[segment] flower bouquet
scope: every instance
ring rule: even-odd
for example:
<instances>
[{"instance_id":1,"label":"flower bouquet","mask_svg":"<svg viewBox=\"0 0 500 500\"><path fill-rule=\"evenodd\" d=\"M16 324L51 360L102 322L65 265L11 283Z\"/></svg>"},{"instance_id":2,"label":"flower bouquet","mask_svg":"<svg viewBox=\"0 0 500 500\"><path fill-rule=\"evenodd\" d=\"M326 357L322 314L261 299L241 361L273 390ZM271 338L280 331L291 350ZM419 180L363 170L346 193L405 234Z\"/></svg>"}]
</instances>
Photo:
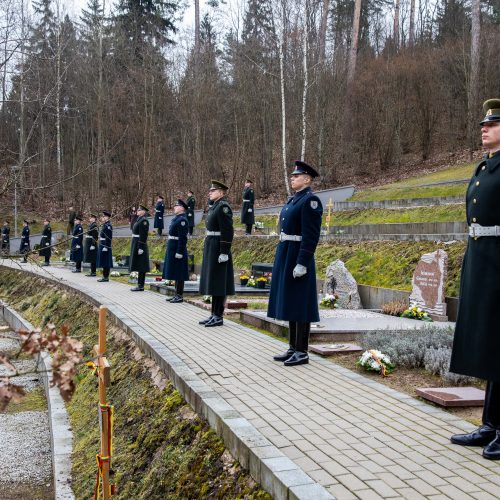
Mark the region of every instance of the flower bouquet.
<instances>
[{"instance_id":1,"label":"flower bouquet","mask_svg":"<svg viewBox=\"0 0 500 500\"><path fill-rule=\"evenodd\" d=\"M118 277L122 276L120 274L120 272L116 271L111 271L110 274L111 277Z\"/></svg>"},{"instance_id":2,"label":"flower bouquet","mask_svg":"<svg viewBox=\"0 0 500 500\"><path fill-rule=\"evenodd\" d=\"M416 303L411 303L409 308L404 311L400 316L402 317L419 320L424 321L431 322L433 321L429 314L416 305Z\"/></svg>"},{"instance_id":3,"label":"flower bouquet","mask_svg":"<svg viewBox=\"0 0 500 500\"><path fill-rule=\"evenodd\" d=\"M320 305L324 307L331 308L338 308L338 302L337 304L338 299L338 295L334 294L326 294L320 301Z\"/></svg>"},{"instance_id":4,"label":"flower bouquet","mask_svg":"<svg viewBox=\"0 0 500 500\"><path fill-rule=\"evenodd\" d=\"M391 362L390 358L386 355L377 350L370 350L364 352L359 359L356 364L356 365L364 368L368 371L374 371L379 373L385 377L393 371L395 367Z\"/></svg>"},{"instance_id":5,"label":"flower bouquet","mask_svg":"<svg viewBox=\"0 0 500 500\"><path fill-rule=\"evenodd\" d=\"M208 304L212 303L211 302L211 296L209 295L204 295L202 299L202 302Z\"/></svg>"},{"instance_id":6,"label":"flower bouquet","mask_svg":"<svg viewBox=\"0 0 500 500\"><path fill-rule=\"evenodd\" d=\"M256 285L256 281L253 277L252 275L248 280L247 285L245 286L250 287L255 287Z\"/></svg>"},{"instance_id":7,"label":"flower bouquet","mask_svg":"<svg viewBox=\"0 0 500 500\"><path fill-rule=\"evenodd\" d=\"M130 278L133 279L137 279L138 277L138 272L136 271L132 271L130 274Z\"/></svg>"}]
</instances>

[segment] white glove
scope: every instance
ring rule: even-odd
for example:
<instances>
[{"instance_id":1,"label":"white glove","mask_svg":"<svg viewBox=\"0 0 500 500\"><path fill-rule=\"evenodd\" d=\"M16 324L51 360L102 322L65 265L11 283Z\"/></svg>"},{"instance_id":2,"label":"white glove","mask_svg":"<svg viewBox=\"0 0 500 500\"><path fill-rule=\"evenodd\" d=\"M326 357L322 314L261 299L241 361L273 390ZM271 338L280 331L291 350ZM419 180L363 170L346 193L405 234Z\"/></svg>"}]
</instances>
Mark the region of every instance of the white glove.
<instances>
[{"instance_id":1,"label":"white glove","mask_svg":"<svg viewBox=\"0 0 500 500\"><path fill-rule=\"evenodd\" d=\"M91 247L88 249L93 250L95 249L95 246L89 246Z\"/></svg>"},{"instance_id":2,"label":"white glove","mask_svg":"<svg viewBox=\"0 0 500 500\"><path fill-rule=\"evenodd\" d=\"M293 277L295 278L299 278L303 276L307 273L307 268L304 266L300 264L297 264L293 270Z\"/></svg>"},{"instance_id":3,"label":"white glove","mask_svg":"<svg viewBox=\"0 0 500 500\"><path fill-rule=\"evenodd\" d=\"M226 254L220 254L218 258L218 263L223 263L228 261L229 260L229 256Z\"/></svg>"},{"instance_id":4,"label":"white glove","mask_svg":"<svg viewBox=\"0 0 500 500\"><path fill-rule=\"evenodd\" d=\"M80 245L76 245L75 247L76 249L80 249L82 247Z\"/></svg>"},{"instance_id":5,"label":"white glove","mask_svg":"<svg viewBox=\"0 0 500 500\"><path fill-rule=\"evenodd\" d=\"M50 243L46 243L45 246L50 246Z\"/></svg>"},{"instance_id":6,"label":"white glove","mask_svg":"<svg viewBox=\"0 0 500 500\"><path fill-rule=\"evenodd\" d=\"M105 247L103 247L102 251L105 252L107 252L109 250Z\"/></svg>"},{"instance_id":7,"label":"white glove","mask_svg":"<svg viewBox=\"0 0 500 500\"><path fill-rule=\"evenodd\" d=\"M144 250L142 249L138 249L138 255L142 255L144 252Z\"/></svg>"},{"instance_id":8,"label":"white glove","mask_svg":"<svg viewBox=\"0 0 500 500\"><path fill-rule=\"evenodd\" d=\"M249 208L248 211L249 213L254 211L252 210L254 209Z\"/></svg>"},{"instance_id":9,"label":"white glove","mask_svg":"<svg viewBox=\"0 0 500 500\"><path fill-rule=\"evenodd\" d=\"M175 258L178 259L182 259L183 257L183 255L178 253L175 253Z\"/></svg>"},{"instance_id":10,"label":"white glove","mask_svg":"<svg viewBox=\"0 0 500 500\"><path fill-rule=\"evenodd\" d=\"M189 217L191 217L193 215L189 213L188 216Z\"/></svg>"}]
</instances>

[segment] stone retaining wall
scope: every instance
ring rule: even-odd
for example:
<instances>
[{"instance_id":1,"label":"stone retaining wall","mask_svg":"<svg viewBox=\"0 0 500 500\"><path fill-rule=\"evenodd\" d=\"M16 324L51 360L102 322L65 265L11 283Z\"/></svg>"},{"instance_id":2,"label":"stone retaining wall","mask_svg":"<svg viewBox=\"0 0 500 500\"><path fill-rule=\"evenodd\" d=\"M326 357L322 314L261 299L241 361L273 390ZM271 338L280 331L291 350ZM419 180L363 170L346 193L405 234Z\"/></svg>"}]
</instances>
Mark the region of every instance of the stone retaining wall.
<instances>
[{"instance_id":1,"label":"stone retaining wall","mask_svg":"<svg viewBox=\"0 0 500 500\"><path fill-rule=\"evenodd\" d=\"M401 199L391 200L369 201L340 201L334 202L334 211L341 211L359 209L371 209L375 208L390 209L405 208L426 206L452 204L464 204L465 202L464 196L451 196L447 197L435 197L421 198Z\"/></svg>"}]
</instances>

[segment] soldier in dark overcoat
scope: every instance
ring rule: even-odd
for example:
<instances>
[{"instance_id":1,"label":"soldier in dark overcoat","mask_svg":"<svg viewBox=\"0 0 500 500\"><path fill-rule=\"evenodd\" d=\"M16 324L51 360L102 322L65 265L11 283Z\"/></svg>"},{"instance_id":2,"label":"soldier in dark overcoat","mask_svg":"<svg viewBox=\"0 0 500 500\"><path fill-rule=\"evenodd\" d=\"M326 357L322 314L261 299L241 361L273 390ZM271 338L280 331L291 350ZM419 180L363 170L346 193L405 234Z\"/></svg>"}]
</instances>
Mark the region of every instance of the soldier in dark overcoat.
<instances>
[{"instance_id":1,"label":"soldier in dark overcoat","mask_svg":"<svg viewBox=\"0 0 500 500\"><path fill-rule=\"evenodd\" d=\"M184 285L185 281L189 279L188 266L187 240L188 230L188 221L186 213L188 209L187 204L179 198L174 206L174 211L175 215L170 224L168 231L168 238L164 262L163 275L163 279L171 280L175 280L175 295L166 301L173 303L182 303L183 299Z\"/></svg>"},{"instance_id":2,"label":"soldier in dark overcoat","mask_svg":"<svg viewBox=\"0 0 500 500\"><path fill-rule=\"evenodd\" d=\"M83 227L81 223L82 220L81 215L76 215L74 221L74 225L71 245L70 260L75 262L75 269L71 272L77 273L81 273L81 268L83 257Z\"/></svg>"},{"instance_id":3,"label":"soldier in dark overcoat","mask_svg":"<svg viewBox=\"0 0 500 500\"><path fill-rule=\"evenodd\" d=\"M99 235L98 226L96 222L97 216L94 214L90 214L89 221L89 226L84 238L84 247L83 260L85 263L89 263L91 268L90 273L85 275L91 277L96 277L97 250L99 241Z\"/></svg>"},{"instance_id":4,"label":"soldier in dark overcoat","mask_svg":"<svg viewBox=\"0 0 500 500\"><path fill-rule=\"evenodd\" d=\"M193 234L193 230L195 225L195 213L194 213L196 201L194 195L193 191L189 190L191 191L188 191L188 196L186 200L187 208L188 206L187 211L186 213L188 221L188 234L191 235Z\"/></svg>"},{"instance_id":5,"label":"soldier in dark overcoat","mask_svg":"<svg viewBox=\"0 0 500 500\"><path fill-rule=\"evenodd\" d=\"M49 266L50 264L51 251L52 237L52 231L49 220L45 218L44 222L44 226L40 242L39 251L39 255L44 257L44 263L40 264L43 266Z\"/></svg>"},{"instance_id":6,"label":"soldier in dark overcoat","mask_svg":"<svg viewBox=\"0 0 500 500\"><path fill-rule=\"evenodd\" d=\"M147 241L149 230L149 222L146 216L148 210L145 205L139 205L137 212L138 218L134 224L131 244L129 270L131 272L138 271L138 281L136 287L131 288L131 291L144 291L145 278L146 273L150 271L149 256L149 251Z\"/></svg>"},{"instance_id":7,"label":"soldier in dark overcoat","mask_svg":"<svg viewBox=\"0 0 500 500\"><path fill-rule=\"evenodd\" d=\"M241 219L241 223L245 225L245 234L250 235L252 231L252 227L255 223L254 208L255 196L253 187L253 183L251 180L247 179L245 183L243 192L242 196Z\"/></svg>"},{"instance_id":8,"label":"soldier in dark overcoat","mask_svg":"<svg viewBox=\"0 0 500 500\"><path fill-rule=\"evenodd\" d=\"M467 446L483 446L483 457L493 460L500 460L500 321L497 310L500 291L500 99L490 99L482 105L487 116L480 122L483 145L488 152L483 160L477 165L466 192L466 215L469 228L469 239L463 261L460 288L460 300L451 360L450 371L486 380L487 382L482 420L482 425L476 430L468 434L459 434L451 437L452 443Z\"/></svg>"},{"instance_id":9,"label":"soldier in dark overcoat","mask_svg":"<svg viewBox=\"0 0 500 500\"><path fill-rule=\"evenodd\" d=\"M165 209L164 198L159 195L157 201L155 208L154 223L154 228L157 229L158 236L160 237L164 228L164 213Z\"/></svg>"},{"instance_id":10,"label":"soldier in dark overcoat","mask_svg":"<svg viewBox=\"0 0 500 500\"><path fill-rule=\"evenodd\" d=\"M23 262L27 263L27 256L30 250L30 233L29 222L25 219L23 222L23 228L21 236L20 247L19 251L22 256L23 254Z\"/></svg>"},{"instance_id":11,"label":"soldier in dark overcoat","mask_svg":"<svg viewBox=\"0 0 500 500\"><path fill-rule=\"evenodd\" d=\"M2 254L7 255L10 253L10 230L9 221L5 221L3 227L2 226L1 239L1 250Z\"/></svg>"},{"instance_id":12,"label":"soldier in dark overcoat","mask_svg":"<svg viewBox=\"0 0 500 500\"><path fill-rule=\"evenodd\" d=\"M108 210L103 210L101 217L101 226L99 234L99 243L97 255L97 267L102 269L102 278L97 280L99 282L108 282L109 280L110 269L113 267L112 248L113 228L110 220L111 214Z\"/></svg>"},{"instance_id":13,"label":"soldier in dark overcoat","mask_svg":"<svg viewBox=\"0 0 500 500\"><path fill-rule=\"evenodd\" d=\"M320 237L323 207L320 200L311 190L311 181L319 175L314 168L302 161L295 161L295 169L290 176L290 184L295 193L287 202L280 212L280 241L277 247L273 269L269 303L267 315L272 318L289 321L289 348L286 353L273 357L277 361L283 361L286 367L308 363L309 359L307 352L311 322L319 321L314 254Z\"/></svg>"},{"instance_id":14,"label":"soldier in dark overcoat","mask_svg":"<svg viewBox=\"0 0 500 500\"><path fill-rule=\"evenodd\" d=\"M213 181L209 193L211 203L206 217L206 235L204 246L202 266L200 280L200 295L212 295L212 313L209 318L200 322L207 327L223 326L223 314L227 295L231 295L235 293L233 265L231 251L231 247L234 234L232 210L225 197L229 187L218 181Z\"/></svg>"}]
</instances>

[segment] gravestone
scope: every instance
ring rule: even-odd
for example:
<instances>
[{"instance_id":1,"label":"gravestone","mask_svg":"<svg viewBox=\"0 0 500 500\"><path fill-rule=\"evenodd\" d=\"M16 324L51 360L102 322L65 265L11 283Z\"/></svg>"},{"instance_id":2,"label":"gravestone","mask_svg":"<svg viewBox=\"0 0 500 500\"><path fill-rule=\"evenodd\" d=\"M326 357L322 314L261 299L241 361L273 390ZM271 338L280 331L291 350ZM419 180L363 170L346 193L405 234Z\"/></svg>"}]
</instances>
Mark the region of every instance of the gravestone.
<instances>
[{"instance_id":1,"label":"gravestone","mask_svg":"<svg viewBox=\"0 0 500 500\"><path fill-rule=\"evenodd\" d=\"M323 294L334 294L338 296L338 307L344 309L362 309L362 306L356 281L352 275L347 269L341 260L336 260L327 267L323 290Z\"/></svg>"},{"instance_id":2,"label":"gravestone","mask_svg":"<svg viewBox=\"0 0 500 500\"><path fill-rule=\"evenodd\" d=\"M410 302L414 302L417 306L428 312L432 319L436 321L447 321L445 297L445 283L447 275L447 267L448 257L445 251L440 249L431 253L423 254L415 270L412 281L412 292L410 296Z\"/></svg>"}]
</instances>

